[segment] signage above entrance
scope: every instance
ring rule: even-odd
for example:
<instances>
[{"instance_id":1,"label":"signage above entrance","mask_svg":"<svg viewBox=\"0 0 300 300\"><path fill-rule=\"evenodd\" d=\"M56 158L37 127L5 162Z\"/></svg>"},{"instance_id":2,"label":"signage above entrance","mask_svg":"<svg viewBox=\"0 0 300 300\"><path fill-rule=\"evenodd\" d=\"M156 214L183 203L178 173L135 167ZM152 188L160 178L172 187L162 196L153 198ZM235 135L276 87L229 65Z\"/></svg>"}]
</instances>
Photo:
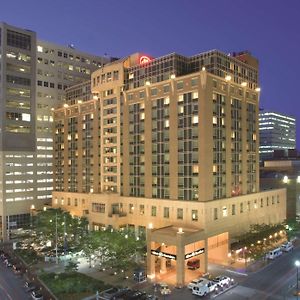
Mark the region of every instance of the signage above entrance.
<instances>
[{"instance_id":1,"label":"signage above entrance","mask_svg":"<svg viewBox=\"0 0 300 300\"><path fill-rule=\"evenodd\" d=\"M199 249L198 249L190 253L185 254L185 259L188 259L201 254L205 252L205 249L203 248Z\"/></svg>"},{"instance_id":2,"label":"signage above entrance","mask_svg":"<svg viewBox=\"0 0 300 300\"><path fill-rule=\"evenodd\" d=\"M176 260L176 255L171 254L167 253L154 250L151 250L151 254L155 256L161 257L173 260Z\"/></svg>"}]
</instances>

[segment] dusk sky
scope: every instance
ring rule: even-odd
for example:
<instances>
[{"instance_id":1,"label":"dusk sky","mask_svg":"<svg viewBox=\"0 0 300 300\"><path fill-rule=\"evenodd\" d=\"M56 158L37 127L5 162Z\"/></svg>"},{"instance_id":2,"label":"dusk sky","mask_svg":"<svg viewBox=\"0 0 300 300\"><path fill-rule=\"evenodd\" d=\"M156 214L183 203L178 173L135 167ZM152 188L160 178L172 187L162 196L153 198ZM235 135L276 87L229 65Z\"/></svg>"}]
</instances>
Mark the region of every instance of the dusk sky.
<instances>
[{"instance_id":1,"label":"dusk sky","mask_svg":"<svg viewBox=\"0 0 300 300\"><path fill-rule=\"evenodd\" d=\"M49 1L19 0L10 1L2 0L0 7L0 20L9 24L36 31L39 39L63 45L73 43L77 49L95 54L121 57L136 52L144 52L155 57L174 52L185 55L191 55L213 49L218 49L224 52L236 52L244 50L248 50L260 60L260 71L261 99L260 107L295 116L298 124L297 144L300 149L300 110L298 89L300 84L300 0L253 0L249 1L237 0L153 0L149 1L137 0L53 0Z\"/></svg>"}]
</instances>

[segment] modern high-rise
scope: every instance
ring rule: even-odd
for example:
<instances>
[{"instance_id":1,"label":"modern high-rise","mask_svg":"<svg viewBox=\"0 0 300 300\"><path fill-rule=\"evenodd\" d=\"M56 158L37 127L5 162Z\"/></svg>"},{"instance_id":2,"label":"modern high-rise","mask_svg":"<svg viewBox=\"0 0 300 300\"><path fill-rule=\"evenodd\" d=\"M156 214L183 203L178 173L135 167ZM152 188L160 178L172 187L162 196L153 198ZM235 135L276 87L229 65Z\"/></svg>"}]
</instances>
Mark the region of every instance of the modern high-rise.
<instances>
[{"instance_id":1,"label":"modern high-rise","mask_svg":"<svg viewBox=\"0 0 300 300\"><path fill-rule=\"evenodd\" d=\"M0 51L1 59L0 96L1 102L0 110L1 114L0 153L1 160L0 189L0 198L1 204L0 213L4 238L6 228L17 228L29 223L32 208L38 209L42 208L44 204L51 203L53 185L52 170L53 141L52 136L53 128L52 109L64 101L64 91L67 87L90 79L91 73L110 60L109 59L81 52L71 47L67 47L37 40L36 33L32 31L18 28L0 22Z\"/></svg>"},{"instance_id":2,"label":"modern high-rise","mask_svg":"<svg viewBox=\"0 0 300 300\"><path fill-rule=\"evenodd\" d=\"M72 214L87 217L93 231L108 226L119 228L125 227L135 229L138 234L147 230L148 273L151 277L160 275L156 272L154 256L160 257L160 269L162 273L167 271L166 259L170 259L177 272L176 283L181 286L185 281L185 260L197 255L201 262L200 271L205 272L209 261L227 263L230 239L248 230L250 225L260 223L275 224L285 220L285 189L259 192L258 116L259 104L258 61L247 52L228 55L217 50L213 50L190 57L186 57L174 53L156 58L137 53L106 65L94 72L91 77L91 95L90 100L70 96L67 103L54 111L54 177L53 206L69 210ZM81 93L82 89L78 86L73 88L74 95Z\"/></svg>"},{"instance_id":3,"label":"modern high-rise","mask_svg":"<svg viewBox=\"0 0 300 300\"><path fill-rule=\"evenodd\" d=\"M259 113L259 129L260 143L259 147L260 159L263 160L273 157L274 150L281 150L296 149L296 120L294 117L290 116L284 114L271 111L263 111Z\"/></svg>"}]
</instances>

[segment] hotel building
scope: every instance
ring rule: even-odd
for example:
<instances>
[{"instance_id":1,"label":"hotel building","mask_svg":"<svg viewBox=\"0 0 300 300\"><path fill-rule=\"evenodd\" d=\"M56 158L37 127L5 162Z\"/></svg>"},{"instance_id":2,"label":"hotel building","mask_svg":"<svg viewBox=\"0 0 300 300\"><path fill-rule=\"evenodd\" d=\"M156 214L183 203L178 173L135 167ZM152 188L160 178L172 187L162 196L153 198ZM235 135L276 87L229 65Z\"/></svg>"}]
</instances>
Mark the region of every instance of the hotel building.
<instances>
[{"instance_id":1,"label":"hotel building","mask_svg":"<svg viewBox=\"0 0 300 300\"><path fill-rule=\"evenodd\" d=\"M1 103L0 109L1 115L0 152L1 169L0 178L0 215L2 226L3 238L6 238L6 229L18 228L29 224L32 209L41 209L44 204L51 203L53 184L52 172L53 138L53 122L52 109L64 101L64 91L67 87L90 79L91 73L103 65L109 59L83 53L71 47L65 47L38 40L35 32L14 27L4 23L0 23L0 54L1 58L0 95Z\"/></svg>"},{"instance_id":2,"label":"hotel building","mask_svg":"<svg viewBox=\"0 0 300 300\"><path fill-rule=\"evenodd\" d=\"M200 272L206 272L209 261L227 264L231 239L247 231L250 225L260 223L273 224L282 222L286 218L285 189L259 192L258 121L259 97L257 60L247 52L229 55L213 50L190 57L173 53L159 58L153 58L137 53L104 66L91 75L91 99L82 94L83 99L69 97L68 103L54 111L54 179L53 206L69 210L72 214L88 218L91 229L98 230L103 227L128 228L147 233L147 267L149 277L161 276L171 268L176 270L176 285L183 285L190 275L185 262L194 256L200 259ZM200 276L196 270L191 276Z\"/></svg>"},{"instance_id":3,"label":"hotel building","mask_svg":"<svg viewBox=\"0 0 300 300\"><path fill-rule=\"evenodd\" d=\"M260 159L261 160L269 159L273 157L274 150L281 150L296 149L296 120L294 117L270 111L263 111L259 113L259 127L260 143L259 147Z\"/></svg>"}]
</instances>

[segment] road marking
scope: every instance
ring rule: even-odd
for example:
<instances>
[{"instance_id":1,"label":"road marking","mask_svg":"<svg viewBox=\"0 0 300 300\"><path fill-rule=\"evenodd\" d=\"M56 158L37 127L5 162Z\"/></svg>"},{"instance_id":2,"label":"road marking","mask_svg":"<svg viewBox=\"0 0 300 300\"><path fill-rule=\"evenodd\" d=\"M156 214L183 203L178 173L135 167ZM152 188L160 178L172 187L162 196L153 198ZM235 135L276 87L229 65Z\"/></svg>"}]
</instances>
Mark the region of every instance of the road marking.
<instances>
[{"instance_id":1,"label":"road marking","mask_svg":"<svg viewBox=\"0 0 300 300\"><path fill-rule=\"evenodd\" d=\"M230 270L231 269L226 269L227 272L228 270L228 272L240 275L244 276L248 276L248 274L236 271Z\"/></svg>"},{"instance_id":2,"label":"road marking","mask_svg":"<svg viewBox=\"0 0 300 300\"><path fill-rule=\"evenodd\" d=\"M10 300L14 300L12 298L0 283L0 287L4 292Z\"/></svg>"}]
</instances>

